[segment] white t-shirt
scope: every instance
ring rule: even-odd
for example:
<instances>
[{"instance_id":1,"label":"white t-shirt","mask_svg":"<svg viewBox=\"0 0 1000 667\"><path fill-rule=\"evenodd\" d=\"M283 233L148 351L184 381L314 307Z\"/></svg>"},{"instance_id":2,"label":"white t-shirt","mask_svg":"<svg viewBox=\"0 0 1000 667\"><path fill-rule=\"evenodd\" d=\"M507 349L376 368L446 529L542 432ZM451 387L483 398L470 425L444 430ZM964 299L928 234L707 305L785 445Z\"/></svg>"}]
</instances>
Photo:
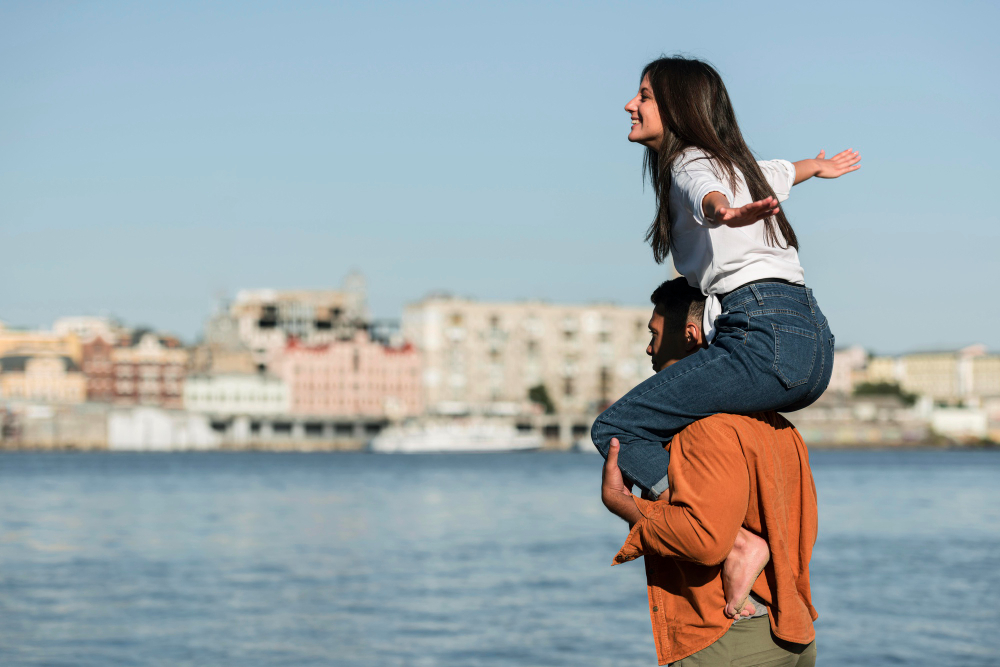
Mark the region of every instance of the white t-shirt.
<instances>
[{"instance_id":1,"label":"white t-shirt","mask_svg":"<svg viewBox=\"0 0 1000 667\"><path fill-rule=\"evenodd\" d=\"M778 243L772 246L765 241L765 226L763 220L744 227L735 228L707 222L703 214L702 201L710 192L720 192L726 196L732 208L741 207L753 201L741 175L737 169L737 188L733 191L723 170L701 150L692 148L685 151L675 161L672 167L672 182L669 196L672 209L672 251L675 268L692 286L697 287L708 297L703 328L706 339L714 338L714 320L721 312L721 305L714 295L723 294L749 282L767 278L777 278L804 285L804 274L795 247L786 246L781 232L775 227ZM784 159L757 162L780 203L786 200L794 183L795 166Z\"/></svg>"}]
</instances>

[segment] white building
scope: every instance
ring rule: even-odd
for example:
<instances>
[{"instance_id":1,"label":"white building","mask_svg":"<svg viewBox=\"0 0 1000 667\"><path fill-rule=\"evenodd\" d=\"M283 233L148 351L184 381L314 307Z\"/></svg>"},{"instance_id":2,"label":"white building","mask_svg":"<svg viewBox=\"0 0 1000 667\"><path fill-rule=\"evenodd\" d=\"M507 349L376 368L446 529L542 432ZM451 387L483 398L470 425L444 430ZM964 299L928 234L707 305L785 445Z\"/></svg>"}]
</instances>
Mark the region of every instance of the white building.
<instances>
[{"instance_id":1,"label":"white building","mask_svg":"<svg viewBox=\"0 0 1000 667\"><path fill-rule=\"evenodd\" d=\"M194 376L186 378L183 391L184 407L190 411L221 416L247 415L262 416L287 414L291 407L290 395L287 384L278 378L261 374L232 374L211 376Z\"/></svg>"},{"instance_id":2,"label":"white building","mask_svg":"<svg viewBox=\"0 0 1000 667\"><path fill-rule=\"evenodd\" d=\"M988 415L986 411L977 407L944 407L934 406L930 412L930 423L934 433L958 440L980 440L988 437L990 432Z\"/></svg>"},{"instance_id":3,"label":"white building","mask_svg":"<svg viewBox=\"0 0 1000 667\"><path fill-rule=\"evenodd\" d=\"M179 410L169 410L153 407L116 408L108 414L108 448L112 450L157 451L201 449L214 449L219 447L222 439L212 428L206 416Z\"/></svg>"}]
</instances>

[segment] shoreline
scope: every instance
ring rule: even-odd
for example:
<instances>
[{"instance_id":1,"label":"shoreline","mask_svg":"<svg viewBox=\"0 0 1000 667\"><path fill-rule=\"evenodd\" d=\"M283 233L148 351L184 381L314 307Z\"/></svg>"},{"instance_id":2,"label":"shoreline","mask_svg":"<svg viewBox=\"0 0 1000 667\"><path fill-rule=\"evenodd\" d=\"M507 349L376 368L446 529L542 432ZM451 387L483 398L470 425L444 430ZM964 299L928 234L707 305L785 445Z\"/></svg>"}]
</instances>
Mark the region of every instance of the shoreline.
<instances>
[{"instance_id":1,"label":"shoreline","mask_svg":"<svg viewBox=\"0 0 1000 667\"><path fill-rule=\"evenodd\" d=\"M29 453L61 452L90 453L146 453L153 454L176 453L369 453L385 456L392 454L371 451L362 443L337 441L333 443L325 442L314 443L306 442L271 443L265 445L237 447L228 446L218 447L126 448L120 447L112 448L96 443L77 444L71 443L54 445L42 444L0 443L0 454L20 452ZM980 442L924 441L919 442L885 443L859 442L853 443L807 443L808 451L835 451L840 450L863 451L912 450L1000 450L1000 442ZM463 451L433 451L397 454L403 456L429 454L498 454L531 453L591 454L598 452L574 447L564 447L558 446L547 446L537 450L473 452Z\"/></svg>"}]
</instances>

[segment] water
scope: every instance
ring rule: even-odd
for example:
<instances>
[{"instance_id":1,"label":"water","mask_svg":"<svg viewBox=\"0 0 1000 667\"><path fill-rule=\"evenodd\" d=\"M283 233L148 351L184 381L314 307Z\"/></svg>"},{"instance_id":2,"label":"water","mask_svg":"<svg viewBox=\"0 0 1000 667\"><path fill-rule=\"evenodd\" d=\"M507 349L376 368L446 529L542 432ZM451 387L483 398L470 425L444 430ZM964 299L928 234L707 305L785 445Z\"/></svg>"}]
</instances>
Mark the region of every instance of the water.
<instances>
[{"instance_id":1,"label":"water","mask_svg":"<svg viewBox=\"0 0 1000 667\"><path fill-rule=\"evenodd\" d=\"M606 512L599 501L599 457L587 454L433 455L208 453L148 454L0 453L0 665L455 665L655 665L641 562L609 567L626 533L624 524ZM1000 635L995 602L1000 576L1000 451L819 452L811 454L820 500L820 532L812 567L821 665L992 665L1000 663Z\"/></svg>"}]
</instances>

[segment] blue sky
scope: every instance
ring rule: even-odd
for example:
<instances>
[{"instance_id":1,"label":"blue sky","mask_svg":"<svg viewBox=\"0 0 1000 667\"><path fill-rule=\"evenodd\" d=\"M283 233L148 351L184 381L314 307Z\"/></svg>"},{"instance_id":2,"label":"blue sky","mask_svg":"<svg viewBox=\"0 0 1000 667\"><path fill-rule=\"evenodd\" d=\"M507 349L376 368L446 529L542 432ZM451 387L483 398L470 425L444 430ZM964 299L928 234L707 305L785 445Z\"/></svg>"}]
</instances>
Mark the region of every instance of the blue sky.
<instances>
[{"instance_id":1,"label":"blue sky","mask_svg":"<svg viewBox=\"0 0 1000 667\"><path fill-rule=\"evenodd\" d=\"M640 304L668 271L654 263L643 236L653 211L652 193L641 182L641 150L624 140L630 124L622 106L634 94L642 65L662 53L689 53L712 61L727 81L744 133L759 157L798 159L850 147L861 150L863 169L838 180L797 185L785 208L799 236L806 275L842 344L862 344L882 353L983 343L1000 350L1000 215L990 200L999 174L997 3L837 3L836 7L773 3L47 3L7 1L0 7L0 319L12 325L47 326L60 314L109 314L195 338L219 293L252 287L335 287L352 267L365 272L375 315L397 317L403 305L437 289L492 300L535 298L582 303L601 300Z\"/></svg>"}]
</instances>

